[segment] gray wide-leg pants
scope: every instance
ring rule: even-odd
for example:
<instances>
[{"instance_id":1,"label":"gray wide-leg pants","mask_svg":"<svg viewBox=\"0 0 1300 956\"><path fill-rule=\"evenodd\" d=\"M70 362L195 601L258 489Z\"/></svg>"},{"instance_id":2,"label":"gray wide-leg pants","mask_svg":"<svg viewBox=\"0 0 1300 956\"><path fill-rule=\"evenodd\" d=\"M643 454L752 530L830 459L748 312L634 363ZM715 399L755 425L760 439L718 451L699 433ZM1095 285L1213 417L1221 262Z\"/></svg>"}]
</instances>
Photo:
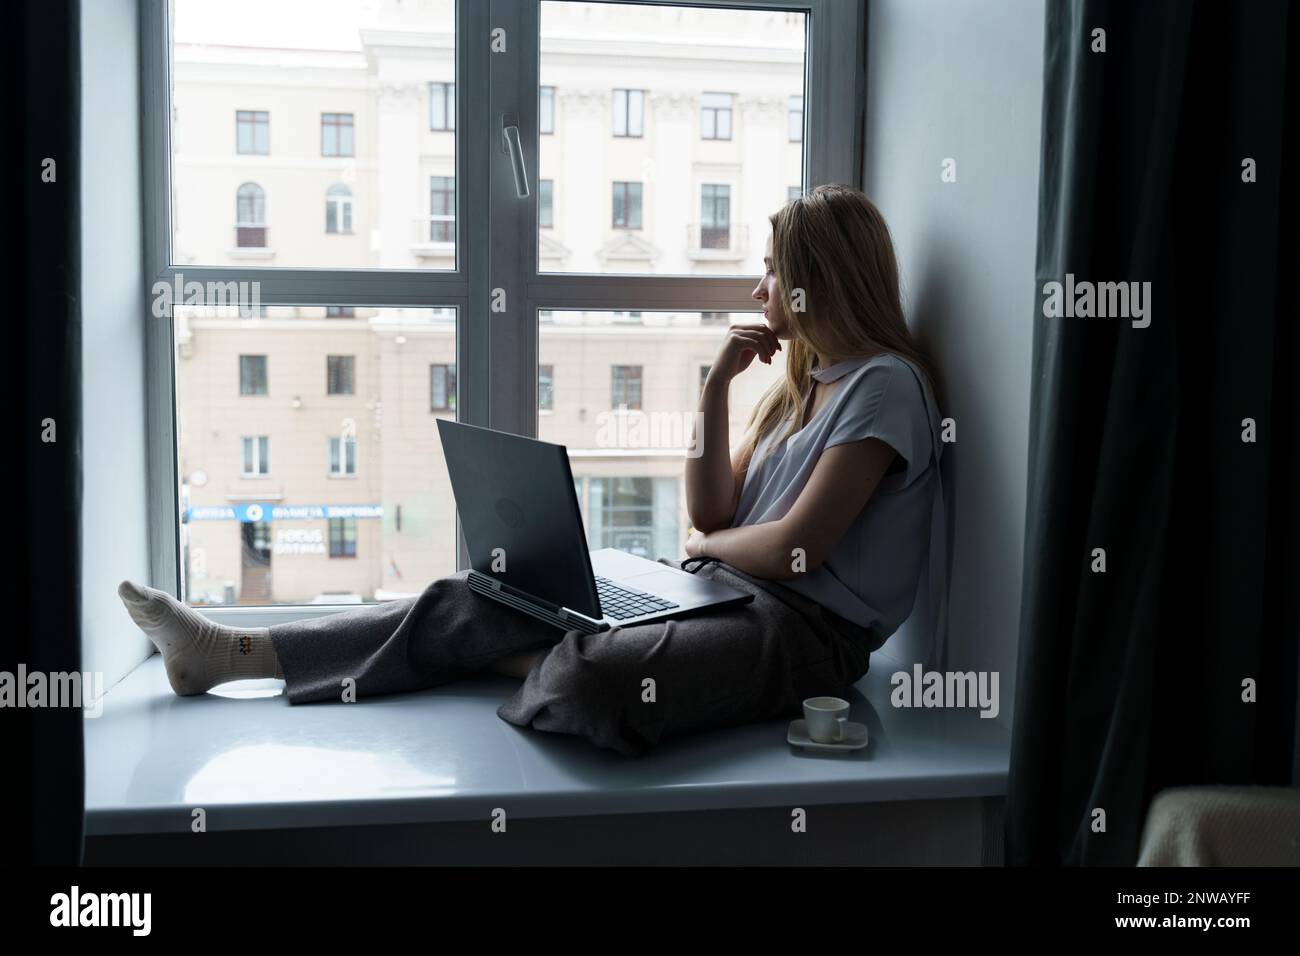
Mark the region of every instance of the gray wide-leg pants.
<instances>
[{"instance_id":1,"label":"gray wide-leg pants","mask_svg":"<svg viewBox=\"0 0 1300 956\"><path fill-rule=\"evenodd\" d=\"M496 713L515 725L582 736L597 746L638 757L662 739L691 732L801 714L801 702L809 696L840 693L867 672L870 652L880 645L873 633L847 621L778 583L760 580L716 560L660 561L753 593L754 602L661 622L617 628L601 633L564 632L470 591L465 570L432 582L420 596L269 628L285 679L289 702L341 701L350 686L358 703L372 696L436 687L472 674L517 651L547 648L517 691Z\"/></svg>"}]
</instances>

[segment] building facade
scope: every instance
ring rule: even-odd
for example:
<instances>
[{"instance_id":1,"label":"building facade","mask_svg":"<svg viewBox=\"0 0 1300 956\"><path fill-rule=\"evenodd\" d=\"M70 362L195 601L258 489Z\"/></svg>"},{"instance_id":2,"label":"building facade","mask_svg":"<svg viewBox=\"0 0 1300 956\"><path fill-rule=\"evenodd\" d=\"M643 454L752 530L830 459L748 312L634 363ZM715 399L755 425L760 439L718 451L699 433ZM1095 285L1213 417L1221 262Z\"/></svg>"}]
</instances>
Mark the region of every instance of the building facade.
<instances>
[{"instance_id":1,"label":"building facade","mask_svg":"<svg viewBox=\"0 0 1300 956\"><path fill-rule=\"evenodd\" d=\"M455 509L435 429L438 418L456 416L456 323L483 320L429 303L427 308L257 307L249 314L211 305L176 308L177 398L185 593L195 603L290 603L366 600L413 592L455 568ZM456 262L456 100L451 3L386 0L325 41L270 21L261 36L221 39L197 0L180 2L174 36L173 261L178 264L272 267L453 269ZM760 275L769 217L802 183L803 18L781 12L697 10L582 3L544 3L539 103L538 246L542 272ZM559 311L539 313L538 436L568 446L590 543L652 556L681 556L687 525L681 473L701 383L731 321L758 321L756 315ZM780 361L748 371L732 388L732 441L738 440L754 401L782 372Z\"/></svg>"}]
</instances>

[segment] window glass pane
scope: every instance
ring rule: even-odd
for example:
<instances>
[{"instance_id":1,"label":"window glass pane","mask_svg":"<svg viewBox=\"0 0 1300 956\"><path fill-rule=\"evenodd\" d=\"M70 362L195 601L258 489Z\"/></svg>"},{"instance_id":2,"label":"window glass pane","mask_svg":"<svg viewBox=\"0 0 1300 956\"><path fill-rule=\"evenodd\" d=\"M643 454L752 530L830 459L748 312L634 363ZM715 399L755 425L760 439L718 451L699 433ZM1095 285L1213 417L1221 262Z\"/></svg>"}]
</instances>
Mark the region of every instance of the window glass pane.
<instances>
[{"instance_id":1,"label":"window glass pane","mask_svg":"<svg viewBox=\"0 0 1300 956\"><path fill-rule=\"evenodd\" d=\"M682 557L687 523L683 471L703 379L731 323L761 323L758 313L599 312L555 310L539 316L539 438L567 446L591 547L616 547L649 557ZM783 376L784 353L778 353L771 366L756 362L733 381L730 392L730 446L740 443L749 414L766 387Z\"/></svg>"},{"instance_id":2,"label":"window glass pane","mask_svg":"<svg viewBox=\"0 0 1300 956\"><path fill-rule=\"evenodd\" d=\"M543 0L540 9L540 82L554 106L548 134L539 138L539 178L556 183L552 225L540 240L538 268L543 272L744 275L760 273L769 215L786 201L788 184L804 181L803 143L791 140L791 104L797 99L802 109L804 91L806 16L788 11L679 7L626 3L600 4L598 16L590 3ZM619 182L641 184L640 233L631 236L613 210L602 205ZM702 186L725 185L729 191L725 232L706 231L702 219Z\"/></svg>"},{"instance_id":3,"label":"window glass pane","mask_svg":"<svg viewBox=\"0 0 1300 956\"><path fill-rule=\"evenodd\" d=\"M453 396L456 330L454 309L355 308L327 319L327 307L268 306L243 316L230 307L176 308L175 349L183 593L192 604L306 604L337 591L349 600L370 601L419 592L430 581L456 570L455 511L437 434L436 418L454 416L454 409L434 414L428 406L427 377L431 364L450 368ZM341 553L354 561L330 561L335 540Z\"/></svg>"},{"instance_id":4,"label":"window glass pane","mask_svg":"<svg viewBox=\"0 0 1300 956\"><path fill-rule=\"evenodd\" d=\"M453 177L455 170L455 0L421 0L417 4L362 0L172 0L172 260L176 265L409 269L455 269L456 263L454 208L437 211L427 206L429 177ZM327 188L341 182L351 189L353 202L320 209ZM257 197L240 191L245 183L257 186ZM439 217L438 239L430 239L435 216Z\"/></svg>"}]
</instances>

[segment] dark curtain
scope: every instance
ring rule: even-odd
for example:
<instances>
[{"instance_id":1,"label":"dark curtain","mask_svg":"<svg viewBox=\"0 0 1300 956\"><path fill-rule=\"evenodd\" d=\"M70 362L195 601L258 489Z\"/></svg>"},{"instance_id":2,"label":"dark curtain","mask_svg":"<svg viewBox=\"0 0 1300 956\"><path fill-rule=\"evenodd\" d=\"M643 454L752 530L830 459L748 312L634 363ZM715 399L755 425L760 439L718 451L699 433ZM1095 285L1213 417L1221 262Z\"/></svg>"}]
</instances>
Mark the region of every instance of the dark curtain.
<instances>
[{"instance_id":1,"label":"dark curtain","mask_svg":"<svg viewBox=\"0 0 1300 956\"><path fill-rule=\"evenodd\" d=\"M17 679L21 665L28 673L69 674L81 670L80 628L81 390L79 211L80 207L79 4L74 0L25 0L4 5L7 99L18 121L11 125L9 151L17 222L11 223L4 256L9 266L6 400L21 450L10 526L12 535L5 572L7 584L3 670ZM6 862L12 865L81 863L84 811L83 713L78 707L14 707L3 712L7 739L3 780ZM54 160L53 181L48 181L46 159Z\"/></svg>"},{"instance_id":2,"label":"dark curtain","mask_svg":"<svg viewBox=\"0 0 1300 956\"><path fill-rule=\"evenodd\" d=\"M1269 0L1236 3L1201 0L1062 0L1047 9L1033 382L1023 606L1006 829L1007 860L1012 864L1133 865L1151 797L1166 787L1201 784L1291 784L1294 750L1300 569L1297 564L1298 398L1296 379L1300 217L1297 212L1300 40L1300 4ZM1045 318L1043 287L1069 274L1077 281L1151 281L1150 326L1136 329L1124 318ZM1105 548L1106 572L1093 572L1093 548ZM1243 182L1243 159L1255 159L1256 182ZM1105 29L1105 53L1091 51L1095 28ZM1256 421L1257 441L1241 440L1246 417ZM1246 679L1257 682L1257 702L1242 701ZM1093 830L1098 808L1105 813L1105 832Z\"/></svg>"}]
</instances>

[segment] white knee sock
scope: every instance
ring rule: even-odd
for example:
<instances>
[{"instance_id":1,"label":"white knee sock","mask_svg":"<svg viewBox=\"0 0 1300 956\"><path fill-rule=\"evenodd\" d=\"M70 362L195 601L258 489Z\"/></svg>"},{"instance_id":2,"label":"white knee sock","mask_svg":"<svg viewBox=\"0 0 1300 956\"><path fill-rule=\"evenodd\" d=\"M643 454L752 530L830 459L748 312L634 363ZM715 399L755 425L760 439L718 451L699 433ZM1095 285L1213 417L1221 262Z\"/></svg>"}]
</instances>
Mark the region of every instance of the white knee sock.
<instances>
[{"instance_id":1,"label":"white knee sock","mask_svg":"<svg viewBox=\"0 0 1300 956\"><path fill-rule=\"evenodd\" d=\"M118 592L132 618L162 654L170 685L179 696L200 694L223 682L250 678L283 677L267 628L239 629L215 624L163 591L125 581L119 586Z\"/></svg>"}]
</instances>

